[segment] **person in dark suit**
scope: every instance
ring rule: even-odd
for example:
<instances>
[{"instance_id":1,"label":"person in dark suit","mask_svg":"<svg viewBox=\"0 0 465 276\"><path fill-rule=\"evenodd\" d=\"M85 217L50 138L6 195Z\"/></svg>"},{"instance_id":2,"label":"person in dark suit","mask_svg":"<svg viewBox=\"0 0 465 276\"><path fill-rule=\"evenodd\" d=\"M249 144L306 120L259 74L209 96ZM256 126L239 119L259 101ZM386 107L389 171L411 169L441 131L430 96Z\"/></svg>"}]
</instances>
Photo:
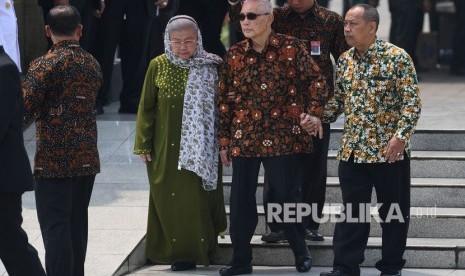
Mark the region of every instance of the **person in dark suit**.
<instances>
[{"instance_id":1,"label":"person in dark suit","mask_svg":"<svg viewBox=\"0 0 465 276\"><path fill-rule=\"evenodd\" d=\"M103 106L107 104L113 70L115 54L117 46L119 45L119 54L121 59L122 81L122 90L120 94L120 113L136 114L139 102L146 71L149 63L149 45L152 19L157 16L157 9L159 13L168 6L168 0L107 0L105 11L98 23L95 55L101 66L103 74L103 85L98 94L97 101L97 110L98 114L103 113Z\"/></svg>"},{"instance_id":2,"label":"person in dark suit","mask_svg":"<svg viewBox=\"0 0 465 276\"><path fill-rule=\"evenodd\" d=\"M221 32L224 20L228 10L228 4L227 0L199 0L195 1L191 0L179 0L179 8L177 14L180 15L188 15L194 18L199 25L202 35L203 44L207 52L213 53L221 57L225 56L226 50L221 41Z\"/></svg>"},{"instance_id":3,"label":"person in dark suit","mask_svg":"<svg viewBox=\"0 0 465 276\"><path fill-rule=\"evenodd\" d=\"M24 192L33 190L33 179L30 165L23 141L23 103L21 93L21 87L19 71L15 64L5 52L2 45L0 45L0 180L0 257L9 275L20 276L46 276L40 262L36 249L29 244L27 235L21 227L22 221L22 204L21 197Z\"/></svg>"},{"instance_id":4,"label":"person in dark suit","mask_svg":"<svg viewBox=\"0 0 465 276\"><path fill-rule=\"evenodd\" d=\"M83 34L80 40L80 44L82 48L93 53L93 49L95 41L96 23L96 18L100 18L105 8L105 0L38 0L38 4L42 7L44 21L46 21L46 17L49 12L54 6L59 5L72 5L77 8L77 9L81 15L81 23L83 26ZM52 42L49 38L48 42L50 47L52 46Z\"/></svg>"}]
</instances>

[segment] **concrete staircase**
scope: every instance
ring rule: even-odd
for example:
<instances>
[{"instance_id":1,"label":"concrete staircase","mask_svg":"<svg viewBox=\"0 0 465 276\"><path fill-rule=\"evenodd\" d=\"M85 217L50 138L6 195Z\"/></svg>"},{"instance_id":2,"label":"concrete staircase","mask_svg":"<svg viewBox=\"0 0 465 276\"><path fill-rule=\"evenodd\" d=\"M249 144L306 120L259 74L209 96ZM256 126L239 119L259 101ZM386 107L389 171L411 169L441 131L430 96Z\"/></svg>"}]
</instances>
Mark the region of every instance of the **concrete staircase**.
<instances>
[{"instance_id":1,"label":"concrete staircase","mask_svg":"<svg viewBox=\"0 0 465 276\"><path fill-rule=\"evenodd\" d=\"M405 257L407 261L406 266L412 268L436 268L459 269L465 268L465 131L440 131L418 130L412 138L411 174L412 182L411 202L412 202L409 236ZM253 265L268 266L292 266L294 262L292 253L287 243L277 244L267 244L260 241L261 235L267 232L263 207L263 171L262 169L256 196L258 206L259 220L252 242L254 253ZM325 215L338 213L337 205L341 203L341 196L337 174L337 166L336 153L342 133L342 129L332 129L328 166L328 183L326 197L327 205L324 210ZM315 266L331 266L333 258L332 247L332 236L334 229L334 223L327 222L321 225L320 229L325 238L324 242L308 242ZM379 224L372 219L370 236L363 266L372 267L381 256L381 230ZM119 271L131 271L144 264L143 251L146 242L143 240L129 256ZM219 262L226 265L229 261L232 253L230 238L227 234L224 239L219 239L220 247L225 257ZM225 168L223 174L225 202L229 203L232 168ZM371 202L377 202L374 194ZM229 215L229 204L226 209Z\"/></svg>"},{"instance_id":2,"label":"concrete staircase","mask_svg":"<svg viewBox=\"0 0 465 276\"><path fill-rule=\"evenodd\" d=\"M411 174L412 180L412 187L411 198L412 202L409 238L405 255L407 262L407 267L424 268L465 268L465 137L465 131L437 131L419 130L412 138ZM260 237L267 231L262 203L263 185L263 177L260 177L257 192L257 204L259 204L259 222L252 241L254 248L254 264L259 265L292 265L294 261L290 250L286 244L265 244L260 241ZM342 133L342 129L332 129L328 165L328 183L326 195L327 205L324 210L324 214L328 215L338 212L336 206L342 202L337 173L338 161L335 159ZM334 223L327 222L321 225L320 229L325 238L325 242L308 242L316 266L331 266L333 257L332 252L332 236L334 229ZM380 257L381 251L381 230L379 224L372 219L370 236L363 266L373 266ZM225 201L228 202L230 193L231 170L225 170L224 174L225 186ZM223 252L229 257L231 253L230 241L226 238L220 241ZM371 202L377 202L374 194Z\"/></svg>"}]
</instances>

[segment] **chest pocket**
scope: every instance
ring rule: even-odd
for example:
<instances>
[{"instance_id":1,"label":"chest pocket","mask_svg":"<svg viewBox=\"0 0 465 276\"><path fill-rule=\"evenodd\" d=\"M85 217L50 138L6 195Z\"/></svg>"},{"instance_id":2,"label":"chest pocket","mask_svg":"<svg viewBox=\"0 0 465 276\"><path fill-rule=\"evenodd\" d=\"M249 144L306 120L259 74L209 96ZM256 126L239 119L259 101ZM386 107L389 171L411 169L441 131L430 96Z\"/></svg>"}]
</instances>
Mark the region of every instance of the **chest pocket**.
<instances>
[{"instance_id":1,"label":"chest pocket","mask_svg":"<svg viewBox=\"0 0 465 276\"><path fill-rule=\"evenodd\" d=\"M392 75L385 74L383 75L378 75L373 77L369 79L369 84L370 90L374 93L377 106L383 110L388 110L392 111L398 105L399 99L398 94L396 89L395 80Z\"/></svg>"}]
</instances>

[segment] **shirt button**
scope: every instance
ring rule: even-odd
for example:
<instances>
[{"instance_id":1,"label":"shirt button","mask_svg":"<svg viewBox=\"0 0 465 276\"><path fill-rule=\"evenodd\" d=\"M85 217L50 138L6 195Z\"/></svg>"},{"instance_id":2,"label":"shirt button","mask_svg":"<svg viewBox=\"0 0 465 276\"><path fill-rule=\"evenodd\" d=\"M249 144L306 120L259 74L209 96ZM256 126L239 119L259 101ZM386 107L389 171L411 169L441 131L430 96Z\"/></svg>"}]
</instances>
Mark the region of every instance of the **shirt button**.
<instances>
[{"instance_id":1,"label":"shirt button","mask_svg":"<svg viewBox=\"0 0 465 276\"><path fill-rule=\"evenodd\" d=\"M268 89L267 88L267 85L264 83L261 84L261 89L264 90Z\"/></svg>"}]
</instances>

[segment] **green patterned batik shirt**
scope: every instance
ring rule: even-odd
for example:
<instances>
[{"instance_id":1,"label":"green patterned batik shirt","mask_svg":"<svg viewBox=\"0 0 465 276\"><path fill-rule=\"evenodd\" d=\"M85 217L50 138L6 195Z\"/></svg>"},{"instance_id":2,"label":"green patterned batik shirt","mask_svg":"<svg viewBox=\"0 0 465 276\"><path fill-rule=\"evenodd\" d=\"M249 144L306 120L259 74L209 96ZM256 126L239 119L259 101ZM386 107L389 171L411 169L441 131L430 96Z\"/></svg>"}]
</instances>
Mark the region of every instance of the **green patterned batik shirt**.
<instances>
[{"instance_id":1,"label":"green patterned batik shirt","mask_svg":"<svg viewBox=\"0 0 465 276\"><path fill-rule=\"evenodd\" d=\"M381 40L376 40L369 48L363 57L353 48L341 55L338 61L336 76L335 95L326 105L323 117L323 122L334 122L340 114L344 113L344 130L338 155L339 160L347 161L353 153L355 163L373 163L386 162L383 152L389 141L394 136L405 142L405 150L410 156L410 145L409 140L414 130L420 115L421 107L417 77L412 60L404 50Z\"/></svg>"}]
</instances>

